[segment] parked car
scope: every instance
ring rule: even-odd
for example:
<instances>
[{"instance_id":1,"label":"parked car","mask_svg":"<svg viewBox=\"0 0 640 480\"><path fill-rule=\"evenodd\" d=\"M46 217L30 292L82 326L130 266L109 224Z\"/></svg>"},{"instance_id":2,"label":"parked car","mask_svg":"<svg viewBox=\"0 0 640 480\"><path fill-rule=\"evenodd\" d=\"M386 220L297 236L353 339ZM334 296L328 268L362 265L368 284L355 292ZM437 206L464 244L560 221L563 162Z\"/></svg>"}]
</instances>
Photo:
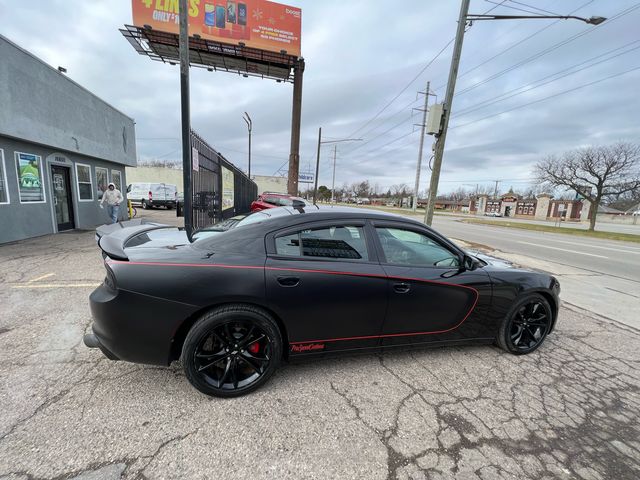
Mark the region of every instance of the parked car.
<instances>
[{"instance_id":1,"label":"parked car","mask_svg":"<svg viewBox=\"0 0 640 480\"><path fill-rule=\"evenodd\" d=\"M136 236L136 241L128 243L132 247L139 247L143 248L153 243L154 248L160 245L175 247L190 243L186 232L183 228L142 219L133 219L115 224L106 224L97 228L95 238L98 244L103 236L117 232L120 238L132 239ZM193 233L192 238L195 240L216 235L230 229L284 214L281 209L270 210L239 215L230 218L210 226L199 229Z\"/></svg>"},{"instance_id":2,"label":"parked car","mask_svg":"<svg viewBox=\"0 0 640 480\"><path fill-rule=\"evenodd\" d=\"M498 211L493 211L495 212L485 212L485 216L497 217L501 217L503 216L502 213Z\"/></svg>"},{"instance_id":3,"label":"parked car","mask_svg":"<svg viewBox=\"0 0 640 480\"><path fill-rule=\"evenodd\" d=\"M252 203L250 208L252 212L283 206L294 206L294 201L298 207L299 206L303 207L309 204L304 199L286 194L270 192L264 192L254 201Z\"/></svg>"},{"instance_id":4,"label":"parked car","mask_svg":"<svg viewBox=\"0 0 640 480\"><path fill-rule=\"evenodd\" d=\"M101 238L99 244L105 255L106 280L90 296L94 332L83 337L86 346L100 349L108 358L148 364L166 365L180 358L187 378L195 388L209 395L232 397L251 392L266 382L282 360L348 352L376 352L387 349L426 346L497 343L503 350L519 356L538 349L557 322L560 286L552 275L494 265L465 251L434 230L417 221L388 213L355 208L311 206L304 208L282 207L251 215L222 233L176 246L151 238L150 232L123 234L124 228Z\"/></svg>"},{"instance_id":5,"label":"parked car","mask_svg":"<svg viewBox=\"0 0 640 480\"><path fill-rule=\"evenodd\" d=\"M159 207L164 207L168 209L172 209L176 207L177 197L177 189L176 185L161 183L132 183L127 188L127 197L133 204L140 205L144 209Z\"/></svg>"}]
</instances>

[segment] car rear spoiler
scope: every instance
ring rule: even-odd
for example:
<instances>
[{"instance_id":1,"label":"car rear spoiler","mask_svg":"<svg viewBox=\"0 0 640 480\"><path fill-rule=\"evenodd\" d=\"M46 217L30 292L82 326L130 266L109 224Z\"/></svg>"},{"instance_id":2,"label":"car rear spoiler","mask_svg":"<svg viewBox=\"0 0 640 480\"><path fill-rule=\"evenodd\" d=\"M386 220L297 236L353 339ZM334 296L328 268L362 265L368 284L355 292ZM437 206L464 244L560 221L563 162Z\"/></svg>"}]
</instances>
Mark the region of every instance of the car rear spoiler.
<instances>
[{"instance_id":1,"label":"car rear spoiler","mask_svg":"<svg viewBox=\"0 0 640 480\"><path fill-rule=\"evenodd\" d=\"M119 229L100 237L98 244L102 251L109 257L116 260L129 260L124 249L129 240L136 236L149 231L167 228L174 228L169 225L149 223L150 224L140 224Z\"/></svg>"}]
</instances>

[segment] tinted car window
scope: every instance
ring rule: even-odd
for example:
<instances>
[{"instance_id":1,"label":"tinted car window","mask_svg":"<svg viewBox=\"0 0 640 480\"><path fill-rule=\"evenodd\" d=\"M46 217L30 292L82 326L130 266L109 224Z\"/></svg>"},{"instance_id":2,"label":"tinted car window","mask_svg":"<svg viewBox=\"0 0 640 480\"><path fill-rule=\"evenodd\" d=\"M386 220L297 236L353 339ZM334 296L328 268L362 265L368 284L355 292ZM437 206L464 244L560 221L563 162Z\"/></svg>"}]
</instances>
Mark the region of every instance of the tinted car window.
<instances>
[{"instance_id":1,"label":"tinted car window","mask_svg":"<svg viewBox=\"0 0 640 480\"><path fill-rule=\"evenodd\" d=\"M384 254L388 263L404 265L419 266L454 267L459 265L459 259L457 255L442 246L427 236L413 231L393 228L387 228L377 227L376 231L380 240Z\"/></svg>"},{"instance_id":2,"label":"tinted car window","mask_svg":"<svg viewBox=\"0 0 640 480\"><path fill-rule=\"evenodd\" d=\"M265 197L263 197L263 202L274 205L279 205L277 197L267 196Z\"/></svg>"},{"instance_id":3,"label":"tinted car window","mask_svg":"<svg viewBox=\"0 0 640 480\"><path fill-rule=\"evenodd\" d=\"M358 260L368 260L366 243L362 227L348 226L337 226L314 229L309 229L287 235L276 237L276 251L279 255L345 259Z\"/></svg>"}]
</instances>

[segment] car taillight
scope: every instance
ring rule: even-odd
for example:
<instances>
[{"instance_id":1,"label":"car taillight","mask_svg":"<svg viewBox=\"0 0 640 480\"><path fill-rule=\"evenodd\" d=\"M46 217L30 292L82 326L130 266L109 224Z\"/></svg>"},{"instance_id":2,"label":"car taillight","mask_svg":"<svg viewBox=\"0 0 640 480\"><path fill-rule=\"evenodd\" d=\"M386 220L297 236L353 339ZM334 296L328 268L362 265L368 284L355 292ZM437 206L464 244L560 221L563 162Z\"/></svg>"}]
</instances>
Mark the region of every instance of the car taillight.
<instances>
[{"instance_id":1,"label":"car taillight","mask_svg":"<svg viewBox=\"0 0 640 480\"><path fill-rule=\"evenodd\" d=\"M148 195L149 200L152 200L152 192L150 191L149 190Z\"/></svg>"},{"instance_id":2,"label":"car taillight","mask_svg":"<svg viewBox=\"0 0 640 480\"><path fill-rule=\"evenodd\" d=\"M115 290L117 289L116 284L116 279L114 274L110 267L105 263L106 275L103 283L107 288L111 290Z\"/></svg>"}]
</instances>

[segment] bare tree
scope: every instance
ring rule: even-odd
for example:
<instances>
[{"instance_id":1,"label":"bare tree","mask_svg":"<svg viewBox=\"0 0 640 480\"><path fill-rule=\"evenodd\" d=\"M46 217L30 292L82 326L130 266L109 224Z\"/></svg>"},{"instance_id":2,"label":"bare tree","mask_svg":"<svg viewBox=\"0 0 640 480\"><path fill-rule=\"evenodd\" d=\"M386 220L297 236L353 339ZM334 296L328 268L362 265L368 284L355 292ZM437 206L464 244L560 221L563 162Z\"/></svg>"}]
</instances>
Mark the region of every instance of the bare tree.
<instances>
[{"instance_id":1,"label":"bare tree","mask_svg":"<svg viewBox=\"0 0 640 480\"><path fill-rule=\"evenodd\" d=\"M598 208L603 199L622 195L640 189L640 145L622 142L607 146L590 147L566 152L561 157L549 156L537 164L535 168L536 174L540 181L547 182L556 187L568 187L592 203L592 209L589 230L594 231Z\"/></svg>"}]
</instances>

